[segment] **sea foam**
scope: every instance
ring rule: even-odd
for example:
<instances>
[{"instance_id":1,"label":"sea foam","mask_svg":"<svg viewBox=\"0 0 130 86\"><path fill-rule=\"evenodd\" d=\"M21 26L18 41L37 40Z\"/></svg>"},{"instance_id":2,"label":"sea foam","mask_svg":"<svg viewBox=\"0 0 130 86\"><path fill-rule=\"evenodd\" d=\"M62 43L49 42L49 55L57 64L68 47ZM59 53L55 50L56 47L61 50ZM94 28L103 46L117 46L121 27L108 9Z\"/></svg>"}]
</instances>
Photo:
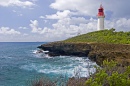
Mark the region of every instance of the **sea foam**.
<instances>
[{"instance_id":1,"label":"sea foam","mask_svg":"<svg viewBox=\"0 0 130 86\"><path fill-rule=\"evenodd\" d=\"M89 76L90 72L92 73L96 72L95 71L94 65L96 65L96 63L92 62L87 58L83 57L79 57L63 56L56 56L58 57L53 57L49 59L47 58L43 58L42 61L44 62L37 63L33 62L35 63L31 63L24 65L23 64L20 68L28 71L32 71L33 70L39 73L50 74L57 75L61 74L66 75L69 77L77 76L76 75L78 72L79 74L78 76L82 77L86 77Z\"/></svg>"}]
</instances>

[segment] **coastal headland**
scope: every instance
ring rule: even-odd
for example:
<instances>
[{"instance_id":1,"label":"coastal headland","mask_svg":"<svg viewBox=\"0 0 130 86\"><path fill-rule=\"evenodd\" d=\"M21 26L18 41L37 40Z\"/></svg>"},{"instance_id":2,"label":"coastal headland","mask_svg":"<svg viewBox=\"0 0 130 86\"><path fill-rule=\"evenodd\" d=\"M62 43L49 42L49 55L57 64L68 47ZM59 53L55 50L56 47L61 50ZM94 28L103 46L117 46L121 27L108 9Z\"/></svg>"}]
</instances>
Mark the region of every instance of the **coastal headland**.
<instances>
[{"instance_id":1,"label":"coastal headland","mask_svg":"<svg viewBox=\"0 0 130 86\"><path fill-rule=\"evenodd\" d=\"M130 65L130 32L126 32L120 31L121 32L116 32L114 28L113 28L109 30L104 30L92 32L85 34L73 37L66 40L57 42L53 42L41 45L42 46L38 46L38 48L49 51L48 54L51 56L67 55L70 56L72 55L73 56L87 57L91 60L94 61L99 65L101 65L103 61L104 60L108 59L109 60L113 60L117 61L121 66L126 65L124 66Z\"/></svg>"},{"instance_id":2,"label":"coastal headland","mask_svg":"<svg viewBox=\"0 0 130 86\"><path fill-rule=\"evenodd\" d=\"M116 44L100 43L78 43L56 42L51 42L53 43L44 44L40 46L38 46L38 48L49 51L48 54L51 56L56 56L63 55L68 56L66 55L70 56L74 56L87 57L91 60L96 62L99 65L101 65L103 61L104 60L108 59L109 60L114 60L121 64L122 65L126 65L124 66L130 65L130 45L128 44Z\"/></svg>"},{"instance_id":3,"label":"coastal headland","mask_svg":"<svg viewBox=\"0 0 130 86\"><path fill-rule=\"evenodd\" d=\"M74 56L83 57L87 57L92 61L96 62L98 64L96 65L102 66L104 62L104 60L106 61L110 61L111 63L111 60L117 62L117 70L115 71L124 71L124 67L125 68L130 65L130 32L122 32L124 31L116 32L113 28L109 30L103 30L92 32L85 34L73 37L63 41L56 42L52 42L45 44L43 44L40 46L37 47L43 50L48 51L50 51L47 53L51 56L61 56L59 55L68 56ZM79 82L80 84L82 83L84 84L89 77L82 77L79 79L78 80L72 77L71 79L70 77L67 83L67 86L72 86L76 83ZM76 85L74 86L78 86L80 85ZM95 75L94 73L93 76ZM98 78L99 79L100 75ZM103 85L106 86L108 85ZM121 70L118 70L119 69Z\"/></svg>"}]
</instances>

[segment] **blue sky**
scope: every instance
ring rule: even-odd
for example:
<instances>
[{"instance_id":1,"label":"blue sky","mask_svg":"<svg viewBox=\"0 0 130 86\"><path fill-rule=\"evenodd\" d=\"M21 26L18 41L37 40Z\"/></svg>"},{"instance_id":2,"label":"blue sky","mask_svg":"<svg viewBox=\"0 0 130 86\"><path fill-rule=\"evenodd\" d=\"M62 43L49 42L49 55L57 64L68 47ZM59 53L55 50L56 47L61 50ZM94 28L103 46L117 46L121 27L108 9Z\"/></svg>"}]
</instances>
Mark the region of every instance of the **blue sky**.
<instances>
[{"instance_id":1,"label":"blue sky","mask_svg":"<svg viewBox=\"0 0 130 86\"><path fill-rule=\"evenodd\" d=\"M0 42L34 42L39 41L46 42L62 40L75 36L79 33L82 34L94 31L98 30L97 29L97 20L96 16L101 2L103 6L105 11L105 28L107 29L114 28L118 31L130 31L130 10L129 12L130 4L129 6L130 0L124 0L126 1L120 0L0 0Z\"/></svg>"}]
</instances>

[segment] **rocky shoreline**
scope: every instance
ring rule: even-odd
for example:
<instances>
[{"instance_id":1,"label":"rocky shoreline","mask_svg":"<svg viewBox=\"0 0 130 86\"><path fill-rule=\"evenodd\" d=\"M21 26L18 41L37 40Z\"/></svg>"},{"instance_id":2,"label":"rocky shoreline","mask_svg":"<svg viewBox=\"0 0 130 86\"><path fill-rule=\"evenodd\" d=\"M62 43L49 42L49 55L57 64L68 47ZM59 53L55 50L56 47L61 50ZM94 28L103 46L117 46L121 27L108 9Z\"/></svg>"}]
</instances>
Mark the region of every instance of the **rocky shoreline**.
<instances>
[{"instance_id":1,"label":"rocky shoreline","mask_svg":"<svg viewBox=\"0 0 130 86\"><path fill-rule=\"evenodd\" d=\"M48 54L51 56L55 56L64 55L68 56L68 55L70 56L89 57L90 60L94 61L99 65L101 65L103 61L104 60L108 59L110 60L114 60L116 61L123 66L123 65L128 66L126 65L130 65L130 45L120 44L115 44L99 43L73 43L57 42L51 42L53 43L44 44L40 46L38 46L38 48L49 51Z\"/></svg>"}]
</instances>

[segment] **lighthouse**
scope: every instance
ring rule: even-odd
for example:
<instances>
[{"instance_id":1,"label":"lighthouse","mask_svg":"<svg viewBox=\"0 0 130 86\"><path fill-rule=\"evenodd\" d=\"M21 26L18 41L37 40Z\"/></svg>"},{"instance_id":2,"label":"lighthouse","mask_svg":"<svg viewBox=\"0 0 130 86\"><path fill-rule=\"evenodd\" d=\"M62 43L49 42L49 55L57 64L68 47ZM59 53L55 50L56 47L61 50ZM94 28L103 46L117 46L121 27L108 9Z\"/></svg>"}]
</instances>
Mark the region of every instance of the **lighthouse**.
<instances>
[{"instance_id":1,"label":"lighthouse","mask_svg":"<svg viewBox=\"0 0 130 86\"><path fill-rule=\"evenodd\" d=\"M98 16L97 14L98 20L97 29L100 30L104 30L104 19L105 17L104 13L104 9L101 3L99 10L98 8Z\"/></svg>"}]
</instances>

